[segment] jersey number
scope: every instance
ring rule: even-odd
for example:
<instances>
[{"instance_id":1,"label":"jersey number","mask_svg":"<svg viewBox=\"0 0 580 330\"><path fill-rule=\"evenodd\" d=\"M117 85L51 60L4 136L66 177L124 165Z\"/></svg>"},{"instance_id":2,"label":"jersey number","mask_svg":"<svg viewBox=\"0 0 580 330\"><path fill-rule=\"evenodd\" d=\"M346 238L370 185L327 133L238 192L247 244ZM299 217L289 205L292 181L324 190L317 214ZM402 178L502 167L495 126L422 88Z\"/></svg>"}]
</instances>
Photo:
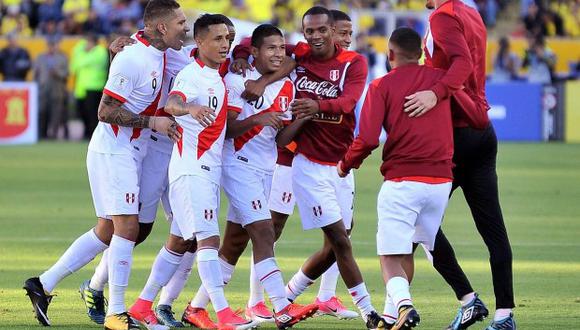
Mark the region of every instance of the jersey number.
<instances>
[{"instance_id":1,"label":"jersey number","mask_svg":"<svg viewBox=\"0 0 580 330\"><path fill-rule=\"evenodd\" d=\"M215 96L209 96L208 107L213 108L211 109L217 110L218 104L218 98Z\"/></svg>"},{"instance_id":2,"label":"jersey number","mask_svg":"<svg viewBox=\"0 0 580 330\"><path fill-rule=\"evenodd\" d=\"M261 109L264 103L264 98L265 97L261 96L256 100L247 102L251 105L256 109Z\"/></svg>"}]
</instances>

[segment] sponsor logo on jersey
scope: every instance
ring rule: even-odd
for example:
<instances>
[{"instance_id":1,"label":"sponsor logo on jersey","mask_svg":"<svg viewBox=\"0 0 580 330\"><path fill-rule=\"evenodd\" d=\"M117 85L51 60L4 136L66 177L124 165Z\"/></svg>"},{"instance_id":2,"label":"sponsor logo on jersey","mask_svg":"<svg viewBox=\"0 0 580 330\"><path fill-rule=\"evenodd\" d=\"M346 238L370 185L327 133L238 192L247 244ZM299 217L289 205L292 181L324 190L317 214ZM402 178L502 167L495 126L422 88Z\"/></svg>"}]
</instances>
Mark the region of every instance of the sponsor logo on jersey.
<instances>
[{"instance_id":1,"label":"sponsor logo on jersey","mask_svg":"<svg viewBox=\"0 0 580 330\"><path fill-rule=\"evenodd\" d=\"M320 97L329 98L338 98L339 90L338 86L334 85L331 82L325 81L318 82L309 80L307 76L303 76L297 81L296 85L297 91L308 92L316 95Z\"/></svg>"},{"instance_id":2,"label":"sponsor logo on jersey","mask_svg":"<svg viewBox=\"0 0 580 330\"><path fill-rule=\"evenodd\" d=\"M342 123L343 115L339 114L323 113L318 113L313 116L313 117L312 121L328 123L334 124L338 124Z\"/></svg>"},{"instance_id":3,"label":"sponsor logo on jersey","mask_svg":"<svg viewBox=\"0 0 580 330\"><path fill-rule=\"evenodd\" d=\"M339 70L330 70L329 77L333 82L335 82L339 79L340 75L340 74Z\"/></svg>"}]
</instances>

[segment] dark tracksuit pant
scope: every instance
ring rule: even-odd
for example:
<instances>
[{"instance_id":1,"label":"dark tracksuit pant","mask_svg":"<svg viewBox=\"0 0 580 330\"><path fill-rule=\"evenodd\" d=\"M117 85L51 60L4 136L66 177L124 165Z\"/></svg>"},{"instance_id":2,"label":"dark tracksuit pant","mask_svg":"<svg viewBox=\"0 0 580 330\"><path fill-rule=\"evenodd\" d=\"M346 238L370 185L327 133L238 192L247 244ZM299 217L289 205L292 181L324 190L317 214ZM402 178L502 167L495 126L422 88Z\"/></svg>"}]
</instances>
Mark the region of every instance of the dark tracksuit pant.
<instances>
[{"instance_id":1,"label":"dark tracksuit pant","mask_svg":"<svg viewBox=\"0 0 580 330\"><path fill-rule=\"evenodd\" d=\"M456 188L461 187L473 217L475 224L489 251L492 276L497 308L515 308L514 302L512 264L512 251L503 219L499 199L496 169L497 139L493 126L491 124L486 130L477 130L469 128L454 128L455 151L453 160L456 165L454 172L453 192ZM454 291L458 299L469 293L474 291L465 274L458 263L451 245L440 228L435 240L435 248L432 252L434 266Z\"/></svg>"}]
</instances>

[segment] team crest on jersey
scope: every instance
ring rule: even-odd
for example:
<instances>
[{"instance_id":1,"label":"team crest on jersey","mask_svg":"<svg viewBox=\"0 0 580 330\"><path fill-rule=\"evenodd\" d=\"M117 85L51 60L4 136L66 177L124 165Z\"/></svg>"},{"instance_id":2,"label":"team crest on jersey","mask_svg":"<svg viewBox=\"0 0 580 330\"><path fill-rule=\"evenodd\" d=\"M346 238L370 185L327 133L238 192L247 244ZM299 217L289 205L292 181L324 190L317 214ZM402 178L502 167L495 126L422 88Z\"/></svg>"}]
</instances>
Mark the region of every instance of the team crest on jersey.
<instances>
[{"instance_id":1,"label":"team crest on jersey","mask_svg":"<svg viewBox=\"0 0 580 330\"><path fill-rule=\"evenodd\" d=\"M288 192L283 192L282 197L282 201L285 203L290 203L290 202L292 198L292 193Z\"/></svg>"},{"instance_id":2,"label":"team crest on jersey","mask_svg":"<svg viewBox=\"0 0 580 330\"><path fill-rule=\"evenodd\" d=\"M135 201L135 193L126 193L126 202L129 204L133 204Z\"/></svg>"},{"instance_id":3,"label":"team crest on jersey","mask_svg":"<svg viewBox=\"0 0 580 330\"><path fill-rule=\"evenodd\" d=\"M329 76L330 80L334 81L334 82L338 80L340 76L340 71L338 70L331 70Z\"/></svg>"},{"instance_id":4,"label":"team crest on jersey","mask_svg":"<svg viewBox=\"0 0 580 330\"><path fill-rule=\"evenodd\" d=\"M207 221L209 221L213 220L213 209L205 209L204 212L204 216Z\"/></svg>"},{"instance_id":5,"label":"team crest on jersey","mask_svg":"<svg viewBox=\"0 0 580 330\"><path fill-rule=\"evenodd\" d=\"M279 107L281 111L287 111L289 106L289 97L287 96L280 96L278 99Z\"/></svg>"}]
</instances>

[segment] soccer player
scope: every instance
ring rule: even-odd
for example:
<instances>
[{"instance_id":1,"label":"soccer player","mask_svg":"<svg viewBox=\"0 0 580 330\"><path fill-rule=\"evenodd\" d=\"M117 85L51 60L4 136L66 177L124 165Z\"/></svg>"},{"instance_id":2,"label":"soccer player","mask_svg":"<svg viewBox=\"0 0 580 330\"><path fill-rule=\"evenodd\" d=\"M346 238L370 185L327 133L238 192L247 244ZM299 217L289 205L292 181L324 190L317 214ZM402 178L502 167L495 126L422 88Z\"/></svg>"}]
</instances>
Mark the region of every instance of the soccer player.
<instances>
[{"instance_id":1,"label":"soccer player","mask_svg":"<svg viewBox=\"0 0 580 330\"><path fill-rule=\"evenodd\" d=\"M386 130L388 137L383 149L383 163L380 168L385 180L378 195L377 208L378 213L377 250L387 291L398 310L398 318L386 314L387 322L392 321L392 329L408 329L416 326L421 321L412 303L409 286L413 271L409 266L413 264L413 243L420 242L431 250L447 204L452 180L453 134L449 99L442 101L427 115L417 118L408 117L403 111L406 96L430 86L443 77L445 71L419 65L418 61L422 57L421 37L411 28L397 28L389 39L389 59L393 70L370 84L361 114L360 133L336 168L341 177L346 176L352 168L359 168L365 158L378 146L382 127Z\"/></svg>"},{"instance_id":2,"label":"soccer player","mask_svg":"<svg viewBox=\"0 0 580 330\"><path fill-rule=\"evenodd\" d=\"M368 328L383 328L386 322L376 313L357 264L352 254L352 248L347 232L351 225L354 194L354 182L352 176L339 178L334 168L352 141L355 123L354 108L356 101L360 98L366 79L367 69L366 60L359 54L345 50L333 42L334 25L331 13L326 8L317 6L308 10L303 16L303 33L310 47L297 47L294 51L296 63L296 78L295 83L297 98L292 105L293 114L299 119L309 116L314 116L312 120L305 123L297 136L293 131L281 132L278 138L279 145L286 145L296 137L297 154L292 163L293 179L293 186L304 230L319 228L325 233L324 247L309 259L287 285L286 294L291 301L295 299L336 261L342 277ZM278 77L274 74L267 78L273 80Z\"/></svg>"},{"instance_id":3,"label":"soccer player","mask_svg":"<svg viewBox=\"0 0 580 330\"><path fill-rule=\"evenodd\" d=\"M287 328L314 314L318 308L315 304L302 307L289 303L286 297L282 275L275 261L273 247L275 239L274 229L267 204L273 170L276 160L276 144L275 139L279 129L284 128L284 120L290 121L291 117L289 107L294 98L294 86L290 79L284 78L267 86L265 94L256 101L245 101L241 97L247 79L258 79L263 74L271 73L279 69L285 57L285 46L282 32L271 24L259 25L254 31L251 39L254 70L245 77L231 73L226 76L225 80L228 91L228 125L223 156L224 166L222 183L230 204L228 212L224 242L219 252L224 283L229 282L237 262L248 242L248 237L252 239L254 268L274 307L274 316L251 318L259 323L275 320L279 328ZM202 287L190 305L198 309L205 308L209 300L205 291ZM300 125L299 121L293 125Z\"/></svg>"},{"instance_id":4,"label":"soccer player","mask_svg":"<svg viewBox=\"0 0 580 330\"><path fill-rule=\"evenodd\" d=\"M512 253L499 202L496 168L497 140L494 130L487 116L488 105L485 95L485 71L486 29L478 12L464 4L459 0L426 0L427 7L435 10L430 17L430 31L425 41L426 65L447 70L447 74L438 82L429 88L410 95L405 107L410 116L419 116L429 111L434 105L451 96L459 89L463 88L475 104L475 111L467 111L452 98L452 104L455 146L454 161L454 189L461 186L477 228L485 243L490 254L490 262L496 300L496 311L492 322L488 329L516 329L512 311L514 307L512 264ZM464 329L487 316L488 312L485 306L471 286L465 274L457 262L454 252L443 232L439 231L433 253L433 265L451 286L461 304L460 310L448 329Z\"/></svg>"},{"instance_id":5,"label":"soccer player","mask_svg":"<svg viewBox=\"0 0 580 330\"><path fill-rule=\"evenodd\" d=\"M183 323L176 320L172 311L173 301L179 296L189 277L195 257L196 246L195 242L185 241L170 234L166 245L160 251L155 261L148 281L137 302L131 309L134 314L132 318L145 322L149 326L157 324L156 316L163 324L173 327L183 327ZM157 206L161 199L168 221L172 221L172 213L168 198L168 183L167 172L173 146L173 142L165 136L153 130L143 165L140 194L141 208L139 213L140 229L140 239L137 244L144 240L150 232L157 210ZM92 278L92 279L83 283L80 292L88 310L89 317L96 322L104 318L104 306L103 289L108 279L106 250ZM178 52L170 48L166 52L166 64L164 74L164 82L157 112L157 116L171 116L164 111L165 105L175 77L185 66L193 61L196 50L195 45L182 47ZM113 55L123 50L123 47L134 43L134 39L126 37L118 37L109 48ZM232 22L225 16L219 15L228 27L230 47L235 37L235 29ZM163 287L159 301L154 315L148 302L152 302L159 291L159 287ZM220 73L228 71L227 62L220 67Z\"/></svg>"},{"instance_id":6,"label":"soccer player","mask_svg":"<svg viewBox=\"0 0 580 330\"><path fill-rule=\"evenodd\" d=\"M218 220L219 200L219 187L222 169L222 156L227 114L227 98L225 86L219 71L220 65L226 61L229 48L228 29L222 18L216 15L206 14L198 18L194 24L194 38L198 47L195 57L195 61L185 67L177 76L165 108L168 113L174 116L182 128L182 138L175 144L169 167L169 195L174 215L171 233L186 240L197 239L197 262L199 275L217 313L219 328L249 329L255 324L238 316L229 306L226 300L223 289L224 284L218 254L220 239Z\"/></svg>"},{"instance_id":7,"label":"soccer player","mask_svg":"<svg viewBox=\"0 0 580 330\"><path fill-rule=\"evenodd\" d=\"M57 283L89 262L109 246L109 272L111 280L109 284L109 301L105 329L128 329L137 327L127 316L124 300L124 295L130 272L133 248L138 235L139 173L151 127L175 140L180 137L176 123L168 118L154 117L163 79L164 51L168 48L178 49L182 47L186 32L185 17L177 2L169 0L156 0L149 3L144 12L145 29L136 35L139 42L127 49L122 56L118 56L113 60L98 112L100 122L89 145L87 157L87 165L92 195L98 219L96 226L76 240L56 263L38 278L31 278L26 281L24 287L31 300L39 322L44 325L51 325L46 313L51 299L50 294ZM136 63L134 58L141 58Z\"/></svg>"},{"instance_id":8,"label":"soccer player","mask_svg":"<svg viewBox=\"0 0 580 330\"><path fill-rule=\"evenodd\" d=\"M269 205L276 233L276 240L280 237L288 217L293 213L295 202L293 195L291 165L295 153L286 147L279 147L277 162L273 177ZM317 314L334 316L341 319L352 319L359 315L355 312L347 309L336 295L336 287L339 275L338 267L336 261L321 277L320 288L315 303L319 308ZM263 289L252 267L250 281L250 294L248 304L246 308L246 317L254 319L264 319L272 316L265 305L264 300ZM337 10L331 10L335 28L333 35L334 42L346 50L351 46L352 24L350 17L344 12ZM251 97L258 97L263 94L263 90L269 82L264 79L259 78L255 80L248 80L245 92ZM242 53L243 47L237 47L240 61L250 55ZM290 56L297 45L287 45L287 50ZM235 73L247 65L236 66L236 60L233 65ZM308 44L300 43L297 48L309 49ZM284 72L284 68L278 71ZM290 147L296 147L292 143Z\"/></svg>"}]
</instances>

